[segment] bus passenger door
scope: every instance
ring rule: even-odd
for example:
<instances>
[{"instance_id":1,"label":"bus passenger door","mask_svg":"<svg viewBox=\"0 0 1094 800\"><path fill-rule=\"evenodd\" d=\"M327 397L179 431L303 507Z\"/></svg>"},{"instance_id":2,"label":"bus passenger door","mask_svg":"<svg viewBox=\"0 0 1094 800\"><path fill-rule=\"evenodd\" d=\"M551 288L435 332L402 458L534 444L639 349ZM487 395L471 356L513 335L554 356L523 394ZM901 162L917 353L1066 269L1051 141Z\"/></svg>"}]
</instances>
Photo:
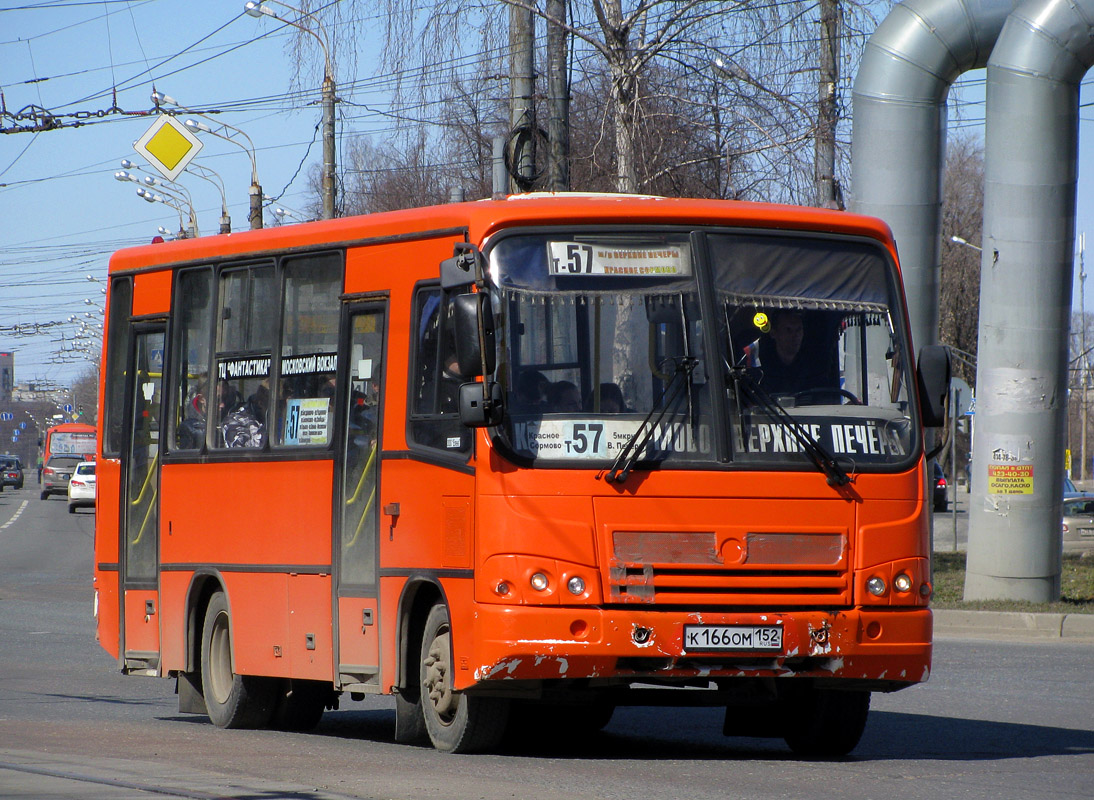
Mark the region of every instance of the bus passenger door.
<instances>
[{"instance_id":1,"label":"bus passenger door","mask_svg":"<svg viewBox=\"0 0 1094 800\"><path fill-rule=\"evenodd\" d=\"M347 357L340 401L342 408L341 438L338 452L340 479L336 488L334 523L335 587L335 617L338 634L337 649L337 682L340 687L354 691L379 691L379 667L378 550L381 407L384 351L385 307L381 302L348 307L344 330L349 334L342 351Z\"/></svg>"},{"instance_id":2,"label":"bus passenger door","mask_svg":"<svg viewBox=\"0 0 1094 800\"><path fill-rule=\"evenodd\" d=\"M127 375L128 441L123 453L122 520L123 634L125 671L154 675L158 673L160 645L158 595L160 405L162 393L165 334L163 327L140 327L135 330Z\"/></svg>"}]
</instances>

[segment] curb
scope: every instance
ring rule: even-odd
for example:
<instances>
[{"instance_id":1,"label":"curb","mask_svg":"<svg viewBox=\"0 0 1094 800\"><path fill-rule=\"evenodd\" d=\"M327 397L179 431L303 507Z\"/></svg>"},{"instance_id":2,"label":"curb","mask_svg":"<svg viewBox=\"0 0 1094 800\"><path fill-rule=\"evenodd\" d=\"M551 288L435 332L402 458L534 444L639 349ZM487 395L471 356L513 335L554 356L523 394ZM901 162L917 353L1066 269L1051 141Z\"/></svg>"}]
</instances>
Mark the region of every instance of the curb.
<instances>
[{"instance_id":1,"label":"curb","mask_svg":"<svg viewBox=\"0 0 1094 800\"><path fill-rule=\"evenodd\" d=\"M950 636L962 636L973 638L1054 639L1085 640L1094 641L1094 614L1082 614L975 611L948 609L933 609L934 633Z\"/></svg>"}]
</instances>

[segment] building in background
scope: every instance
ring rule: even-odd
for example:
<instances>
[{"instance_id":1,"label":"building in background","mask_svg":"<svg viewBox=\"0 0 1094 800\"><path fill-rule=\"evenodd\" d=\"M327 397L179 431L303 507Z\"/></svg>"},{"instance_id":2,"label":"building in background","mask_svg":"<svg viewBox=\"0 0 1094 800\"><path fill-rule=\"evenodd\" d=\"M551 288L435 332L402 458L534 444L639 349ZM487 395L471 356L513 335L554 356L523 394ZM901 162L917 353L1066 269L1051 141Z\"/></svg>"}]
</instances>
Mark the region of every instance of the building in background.
<instances>
[{"instance_id":1,"label":"building in background","mask_svg":"<svg viewBox=\"0 0 1094 800\"><path fill-rule=\"evenodd\" d=\"M14 386L14 353L9 351L4 352L0 352L0 401L10 401L12 398L12 394Z\"/></svg>"}]
</instances>

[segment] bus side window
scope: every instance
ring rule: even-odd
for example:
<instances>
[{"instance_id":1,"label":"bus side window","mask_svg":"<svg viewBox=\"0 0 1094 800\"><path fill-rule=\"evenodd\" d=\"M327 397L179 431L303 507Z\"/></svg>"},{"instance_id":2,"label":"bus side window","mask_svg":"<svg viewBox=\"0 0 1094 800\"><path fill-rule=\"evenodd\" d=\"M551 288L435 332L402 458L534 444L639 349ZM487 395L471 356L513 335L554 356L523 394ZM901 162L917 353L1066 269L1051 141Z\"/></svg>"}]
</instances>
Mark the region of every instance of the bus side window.
<instances>
[{"instance_id":1,"label":"bus side window","mask_svg":"<svg viewBox=\"0 0 1094 800\"><path fill-rule=\"evenodd\" d=\"M342 263L340 254L331 253L286 259L283 263L285 286L282 313L282 340L275 423L276 444L288 446L326 446L332 441L337 367L337 347L340 309L339 298L342 287Z\"/></svg>"},{"instance_id":2,"label":"bus side window","mask_svg":"<svg viewBox=\"0 0 1094 800\"><path fill-rule=\"evenodd\" d=\"M210 407L207 413L216 415L212 427L211 444L216 447L262 449L267 438L267 416L270 392L269 381L270 365L278 317L269 310L278 307L278 296L272 263L223 271L220 277L216 349L217 383L215 407Z\"/></svg>"},{"instance_id":3,"label":"bus side window","mask_svg":"<svg viewBox=\"0 0 1094 800\"><path fill-rule=\"evenodd\" d=\"M455 374L455 342L447 314L447 304L439 286L434 285L419 288L415 295L411 347L411 369L408 438L411 443L451 453L468 453L472 443L471 431L460 423L458 409L458 392L461 381Z\"/></svg>"},{"instance_id":4,"label":"bus side window","mask_svg":"<svg viewBox=\"0 0 1094 800\"><path fill-rule=\"evenodd\" d=\"M170 413L171 430L169 440L176 451L193 451L201 449L206 440L206 419L210 396L209 373L213 286L211 267L179 272L177 290L174 294L177 304L174 316L178 324L172 404L173 408Z\"/></svg>"},{"instance_id":5,"label":"bus side window","mask_svg":"<svg viewBox=\"0 0 1094 800\"><path fill-rule=\"evenodd\" d=\"M125 433L124 423L126 410L125 391L130 329L130 316L132 312L132 279L127 277L113 280L110 287L108 332L107 336L107 349L104 434L102 445L103 456L116 457L120 455Z\"/></svg>"}]
</instances>

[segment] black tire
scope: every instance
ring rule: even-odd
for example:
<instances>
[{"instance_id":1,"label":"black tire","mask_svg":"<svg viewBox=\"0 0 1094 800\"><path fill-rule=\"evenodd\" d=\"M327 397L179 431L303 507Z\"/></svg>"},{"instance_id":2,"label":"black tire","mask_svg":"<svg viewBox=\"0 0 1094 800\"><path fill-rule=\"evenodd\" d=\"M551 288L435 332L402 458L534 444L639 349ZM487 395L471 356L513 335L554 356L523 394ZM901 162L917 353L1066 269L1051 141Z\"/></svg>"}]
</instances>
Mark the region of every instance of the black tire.
<instances>
[{"instance_id":1,"label":"black tire","mask_svg":"<svg viewBox=\"0 0 1094 800\"><path fill-rule=\"evenodd\" d=\"M40 499L44 501L47 500L50 495L50 492L46 491L42 491L40 494Z\"/></svg>"},{"instance_id":2,"label":"black tire","mask_svg":"<svg viewBox=\"0 0 1094 800\"><path fill-rule=\"evenodd\" d=\"M409 744L431 744L426 728L420 699L413 699L401 692L395 695L396 724L395 729L395 742Z\"/></svg>"},{"instance_id":3,"label":"black tire","mask_svg":"<svg viewBox=\"0 0 1094 800\"><path fill-rule=\"evenodd\" d=\"M73 514L74 514L76 510L76 506L69 503L68 508L68 513Z\"/></svg>"},{"instance_id":4,"label":"black tire","mask_svg":"<svg viewBox=\"0 0 1094 800\"><path fill-rule=\"evenodd\" d=\"M233 666L230 612L226 597L221 591L211 597L206 612L202 630L201 671L203 695L209 717L218 728L255 728L264 726L269 722L274 712L277 684L273 679L235 674Z\"/></svg>"},{"instance_id":5,"label":"black tire","mask_svg":"<svg viewBox=\"0 0 1094 800\"><path fill-rule=\"evenodd\" d=\"M420 656L421 706L426 729L433 746L439 751L453 753L480 752L496 748L505 732L509 709L509 701L501 698L481 697L453 691L451 633L448 613L445 605L433 605L424 625Z\"/></svg>"},{"instance_id":6,"label":"black tire","mask_svg":"<svg viewBox=\"0 0 1094 800\"><path fill-rule=\"evenodd\" d=\"M869 711L870 691L846 691L810 688L786 698L787 716L787 727L783 738L796 755L808 758L837 758L849 754L858 743L864 731Z\"/></svg>"},{"instance_id":7,"label":"black tire","mask_svg":"<svg viewBox=\"0 0 1094 800\"><path fill-rule=\"evenodd\" d=\"M327 706L334 701L333 689L330 684L315 681L297 680L288 680L281 683L278 699L271 720L271 727L284 731L301 732L311 731L318 725Z\"/></svg>"}]
</instances>

